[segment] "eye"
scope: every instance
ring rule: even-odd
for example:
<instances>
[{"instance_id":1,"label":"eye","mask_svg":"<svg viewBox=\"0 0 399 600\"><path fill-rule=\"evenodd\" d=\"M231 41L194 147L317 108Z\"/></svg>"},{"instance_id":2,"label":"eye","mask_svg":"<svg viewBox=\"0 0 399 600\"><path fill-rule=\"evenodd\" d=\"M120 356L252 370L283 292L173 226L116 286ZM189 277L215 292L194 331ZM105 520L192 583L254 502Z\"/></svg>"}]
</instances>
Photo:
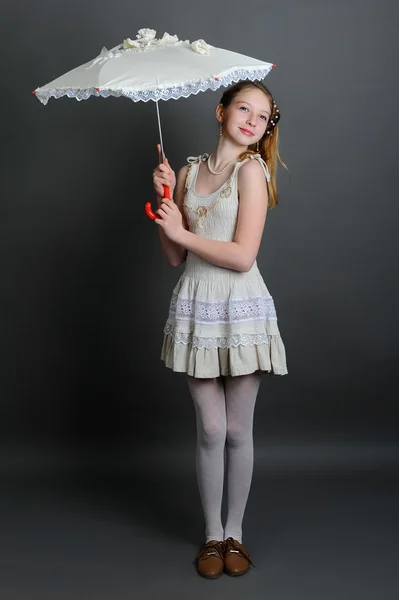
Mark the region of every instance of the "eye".
<instances>
[{"instance_id":1,"label":"eye","mask_svg":"<svg viewBox=\"0 0 399 600\"><path fill-rule=\"evenodd\" d=\"M267 117L263 115L260 117L265 121L267 121Z\"/></svg>"},{"instance_id":2,"label":"eye","mask_svg":"<svg viewBox=\"0 0 399 600\"><path fill-rule=\"evenodd\" d=\"M247 107L243 106L241 106L240 109L248 110Z\"/></svg>"}]
</instances>

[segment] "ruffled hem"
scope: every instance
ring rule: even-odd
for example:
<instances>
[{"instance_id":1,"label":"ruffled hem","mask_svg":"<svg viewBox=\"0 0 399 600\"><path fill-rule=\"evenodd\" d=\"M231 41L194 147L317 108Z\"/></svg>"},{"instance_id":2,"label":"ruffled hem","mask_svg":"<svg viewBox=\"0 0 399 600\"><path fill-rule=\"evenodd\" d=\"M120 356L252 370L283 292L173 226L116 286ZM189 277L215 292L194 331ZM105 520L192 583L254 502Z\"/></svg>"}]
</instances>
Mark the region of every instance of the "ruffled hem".
<instances>
[{"instance_id":1,"label":"ruffled hem","mask_svg":"<svg viewBox=\"0 0 399 600\"><path fill-rule=\"evenodd\" d=\"M176 372L182 372L196 378L211 378L221 376L237 376L249 374L259 370L272 375L284 375L288 373L286 362L285 348L280 335L267 335L268 343L248 345L242 345L227 347L208 348L204 347L200 348L187 344L175 341L171 335L165 333L161 353L161 359L167 367Z\"/></svg>"}]
</instances>

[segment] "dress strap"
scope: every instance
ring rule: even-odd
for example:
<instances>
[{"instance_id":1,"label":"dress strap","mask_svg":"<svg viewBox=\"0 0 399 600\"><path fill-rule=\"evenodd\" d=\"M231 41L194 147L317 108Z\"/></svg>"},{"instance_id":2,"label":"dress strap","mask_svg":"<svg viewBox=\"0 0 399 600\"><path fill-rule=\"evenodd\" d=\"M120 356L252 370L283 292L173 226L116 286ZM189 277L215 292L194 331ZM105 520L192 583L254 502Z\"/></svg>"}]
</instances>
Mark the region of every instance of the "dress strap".
<instances>
[{"instance_id":1,"label":"dress strap","mask_svg":"<svg viewBox=\"0 0 399 600\"><path fill-rule=\"evenodd\" d=\"M271 178L270 173L268 167L266 163L263 159L259 153L255 154L252 154L247 157L244 162L248 159L257 159L263 168L267 182L268 181L269 183Z\"/></svg>"},{"instance_id":2,"label":"dress strap","mask_svg":"<svg viewBox=\"0 0 399 600\"><path fill-rule=\"evenodd\" d=\"M205 153L196 157L197 156L191 156L187 157L187 162L191 164L198 163L201 161L204 162L209 158L209 154Z\"/></svg>"},{"instance_id":3,"label":"dress strap","mask_svg":"<svg viewBox=\"0 0 399 600\"><path fill-rule=\"evenodd\" d=\"M187 162L189 165L187 172L185 184L185 194L191 189L194 179L196 179L196 173L198 173L199 165L201 161L205 162L209 158L209 154L204 154L197 156L191 156L187 157ZM198 165L195 168L194 165Z\"/></svg>"}]
</instances>

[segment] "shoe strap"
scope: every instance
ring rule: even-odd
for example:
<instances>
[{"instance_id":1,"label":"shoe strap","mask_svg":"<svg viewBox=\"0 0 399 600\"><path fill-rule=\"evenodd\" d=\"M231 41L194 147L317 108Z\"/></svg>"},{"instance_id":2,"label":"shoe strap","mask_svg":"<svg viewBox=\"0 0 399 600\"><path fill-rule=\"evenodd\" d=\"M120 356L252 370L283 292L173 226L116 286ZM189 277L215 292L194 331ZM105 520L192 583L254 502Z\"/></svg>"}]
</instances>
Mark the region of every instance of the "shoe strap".
<instances>
[{"instance_id":1,"label":"shoe strap","mask_svg":"<svg viewBox=\"0 0 399 600\"><path fill-rule=\"evenodd\" d=\"M198 559L205 560L215 556L222 559L224 554L224 549L223 542L218 542L210 544L210 543L204 545L201 549L198 555Z\"/></svg>"},{"instance_id":2,"label":"shoe strap","mask_svg":"<svg viewBox=\"0 0 399 600\"><path fill-rule=\"evenodd\" d=\"M240 546L238 541L231 537L226 539L225 542L225 554L231 553L235 553L239 555L248 560L253 567L255 567L254 563L253 563L249 554L242 545Z\"/></svg>"}]
</instances>

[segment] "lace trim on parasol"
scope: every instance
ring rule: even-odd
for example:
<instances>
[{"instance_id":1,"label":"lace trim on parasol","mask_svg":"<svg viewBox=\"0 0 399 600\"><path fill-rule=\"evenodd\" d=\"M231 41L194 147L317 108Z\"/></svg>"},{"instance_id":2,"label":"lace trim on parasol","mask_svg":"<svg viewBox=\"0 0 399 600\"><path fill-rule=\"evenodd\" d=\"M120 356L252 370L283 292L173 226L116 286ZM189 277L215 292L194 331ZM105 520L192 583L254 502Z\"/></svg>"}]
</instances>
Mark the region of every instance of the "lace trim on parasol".
<instances>
[{"instance_id":1,"label":"lace trim on parasol","mask_svg":"<svg viewBox=\"0 0 399 600\"><path fill-rule=\"evenodd\" d=\"M201 337L179 331L175 329L172 325L167 324L164 329L165 335L170 335L175 343L181 343L187 345L191 344L193 348L204 349L228 348L242 346L251 346L265 344L269 343L269 337L267 333L257 334L237 334L219 337Z\"/></svg>"},{"instance_id":2,"label":"lace trim on parasol","mask_svg":"<svg viewBox=\"0 0 399 600\"><path fill-rule=\"evenodd\" d=\"M256 69L237 69L221 76L218 79L212 78L202 81L194 81L185 83L164 89L158 89L139 91L132 90L128 88L123 88L118 90L93 88L85 89L76 89L72 88L60 89L57 88L44 91L36 90L36 96L45 106L51 97L58 98L65 96L70 98L74 98L79 101L86 100L91 96L104 97L114 96L119 97L123 96L128 98L135 102L140 101L153 101L186 98L193 94L210 90L214 91L223 86L226 87L232 83L244 80L261 80L266 77L269 72L271 67Z\"/></svg>"}]
</instances>

